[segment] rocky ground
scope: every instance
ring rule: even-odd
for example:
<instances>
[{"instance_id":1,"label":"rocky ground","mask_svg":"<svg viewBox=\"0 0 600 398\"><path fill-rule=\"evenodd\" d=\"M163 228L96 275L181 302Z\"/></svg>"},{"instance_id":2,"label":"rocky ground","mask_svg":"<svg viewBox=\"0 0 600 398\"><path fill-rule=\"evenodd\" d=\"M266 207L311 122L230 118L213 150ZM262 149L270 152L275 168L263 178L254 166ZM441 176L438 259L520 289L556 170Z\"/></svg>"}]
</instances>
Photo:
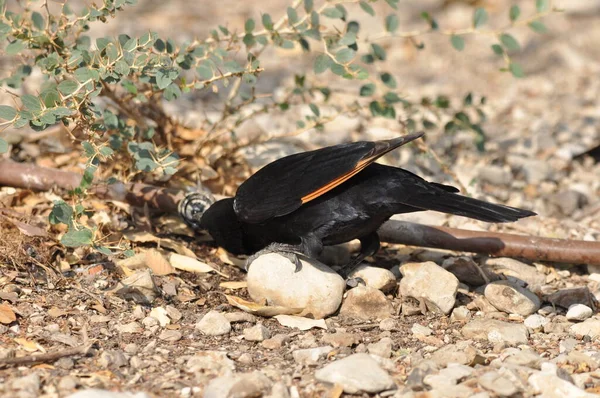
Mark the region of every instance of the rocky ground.
<instances>
[{"instance_id":1,"label":"rocky ground","mask_svg":"<svg viewBox=\"0 0 600 398\"><path fill-rule=\"evenodd\" d=\"M35 266L21 267L17 262L0 265L0 365L8 359L47 355L54 359L35 364L21 363L0 368L0 394L7 397L145 397L178 396L235 397L266 396L275 397L340 396L346 394L410 397L591 397L600 394L600 321L596 301L600 296L600 267L582 264L552 264L472 255L389 244L353 274L367 283L347 290L344 280L321 263L334 266L347 261L356 244L329 249L320 262L306 262L297 274L290 262L273 254L259 258L245 274L236 265L239 261L192 238L190 231L159 236L139 232L126 238L138 244L135 260L104 261L91 256L77 259L77 252L52 261L60 264L60 272L48 270L40 259L52 257L54 246L43 243L2 219L0 254L26 253ZM543 37L527 31L516 32L524 50L518 58L529 77L520 81L499 72L486 40L478 37L460 54L451 48L445 37L427 36L428 50L417 54L406 46L389 46L389 60L406 91L416 96L444 94L461 99L468 91L487 96L485 129L489 139L485 154L477 152L470 132L448 136L435 130L428 133L427 142L473 196L535 210L539 216L500 226L432 213L417 214L400 217L428 224L595 241L600 235L599 212L600 166L590 158L574 159L577 154L600 144L600 48L600 7L587 0L561 4L568 10L547 20L551 32ZM148 29L171 32L170 22L178 20L177 36L205 33L218 19L241 26L245 17L259 14L255 2L218 2L218 6L174 1L144 3L143 12L122 15L101 34ZM254 168L279 155L307 147L362 138L391 138L399 133L387 120L368 123L360 118L340 117L320 131L243 149L243 154ZM454 26L468 26L472 9L458 2L440 10L438 2L429 1L407 6L399 14L402 29L408 30L422 8L441 13L440 22ZM434 158L404 149L386 162L400 164L433 181L456 184ZM48 206L57 196L52 193L35 194L7 187L0 189L1 208L17 203L13 210ZM294 54L282 58L268 57L266 87L283 85L289 72L311 64ZM247 130L291 130L296 120L264 116L247 126ZM215 111L208 99L184 99L172 110L193 118L192 109L201 115ZM97 216L117 224L125 222L112 214L124 205L97 205ZM165 258L156 247L203 260L190 264L175 256ZM509 6L499 0L487 4L498 16ZM184 230L179 220L161 221L169 231ZM275 15L285 2L275 1L264 6ZM277 307L255 304L265 298Z\"/></svg>"}]
</instances>

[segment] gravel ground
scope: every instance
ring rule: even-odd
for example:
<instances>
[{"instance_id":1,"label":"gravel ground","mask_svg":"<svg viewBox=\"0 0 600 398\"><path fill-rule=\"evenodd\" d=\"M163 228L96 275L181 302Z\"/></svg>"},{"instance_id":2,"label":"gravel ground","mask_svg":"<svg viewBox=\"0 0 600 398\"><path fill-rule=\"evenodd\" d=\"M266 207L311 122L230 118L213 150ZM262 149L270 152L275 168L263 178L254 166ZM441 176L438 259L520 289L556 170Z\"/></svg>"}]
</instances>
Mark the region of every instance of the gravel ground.
<instances>
[{"instance_id":1,"label":"gravel ground","mask_svg":"<svg viewBox=\"0 0 600 398\"><path fill-rule=\"evenodd\" d=\"M271 258L243 273L228 256L190 238L167 236L159 244L181 254L192 253L220 272L159 272L161 261L148 257L158 239L141 234L134 239L149 269L87 256L73 260L74 253L57 259L55 246L20 234L11 223L0 224L0 255L15 259L14 253L27 253L27 264L61 263L61 274L38 266L21 267L16 260L0 265L0 360L41 354L56 355L53 361L0 368L0 395L8 397L64 397L81 390L75 397L175 396L238 397L263 396L280 397L340 396L346 394L410 397L591 397L600 392L600 319L595 301L600 297L600 267L577 264L528 263L514 259L499 259L386 244L361 272L367 284L331 297L319 297L318 305L341 299L341 310L326 314L324 322L261 315L266 308L257 305L251 308L238 299L257 299L261 290L278 283L251 273L282 274L288 265L283 259ZM427 142L473 196L535 210L540 216L501 226L431 213L409 215L401 218L436 225L596 241L600 233L600 166L590 158L573 159L579 154L600 144L600 47L600 5L582 0L562 4L568 11L549 17L550 33L541 36L525 30L516 32L524 50L517 58L529 76L519 81L499 71L485 38L475 37L463 52L455 52L444 37L428 36L426 50L417 54L411 47L392 43L388 49L389 62L404 89L416 97L443 94L460 99L469 92L485 96L487 148L483 155L476 150L471 133L460 133L449 138L434 130L428 133ZM179 39L206 32L218 21L229 21L230 26L242 26L244 19L264 10L278 16L286 3L278 0L263 4L228 0L218 2L140 1L142 12L130 10L94 34L135 33L150 28ZM340 117L318 132L244 149L242 154L257 168L272 156L326 143L397 135L397 130L387 121L368 123L360 118ZM442 10L438 1L401 6L400 29L410 30L420 9L441 13L440 23L454 28L470 24L471 9L456 1ZM265 57L262 90L277 89L294 72L311 64L295 54ZM388 159L437 182L456 183L431 157L406 151ZM55 195L0 188L1 207L47 209ZM188 99L178 102L174 113L212 112L210 98ZM293 129L294 120L262 118L256 122L260 129ZM119 224L116 203L97 208L99 215ZM341 262L355 244L330 251L327 264ZM489 1L491 18L506 13L507 2ZM157 220L163 231L174 232L168 218ZM295 302L285 301L280 310L293 310ZM365 29L376 27L373 21L364 20ZM300 273L297 286L308 283ZM314 264L302 268L309 273Z\"/></svg>"}]
</instances>

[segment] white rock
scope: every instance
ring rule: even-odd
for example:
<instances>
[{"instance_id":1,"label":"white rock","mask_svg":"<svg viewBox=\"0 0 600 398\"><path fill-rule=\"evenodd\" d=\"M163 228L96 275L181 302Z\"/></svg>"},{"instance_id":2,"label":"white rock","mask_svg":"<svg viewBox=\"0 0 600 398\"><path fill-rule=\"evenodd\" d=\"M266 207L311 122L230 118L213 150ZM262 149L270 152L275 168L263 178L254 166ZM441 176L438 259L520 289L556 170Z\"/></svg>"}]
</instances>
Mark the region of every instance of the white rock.
<instances>
[{"instance_id":1,"label":"white rock","mask_svg":"<svg viewBox=\"0 0 600 398\"><path fill-rule=\"evenodd\" d=\"M589 318L593 315L593 310L589 307L583 304L575 304L570 306L566 314L566 318L571 321L583 321Z\"/></svg>"},{"instance_id":2,"label":"white rock","mask_svg":"<svg viewBox=\"0 0 600 398\"><path fill-rule=\"evenodd\" d=\"M244 329L243 333L244 337L247 341L256 341L260 342L270 338L270 332L263 324L258 324L252 327Z\"/></svg>"},{"instance_id":3,"label":"white rock","mask_svg":"<svg viewBox=\"0 0 600 398\"><path fill-rule=\"evenodd\" d=\"M510 344L526 344L528 341L528 332L526 327L521 324L510 323L498 320L490 319L477 319L471 321L463 327L462 332L463 336L467 338L471 338L487 340L493 343L504 342Z\"/></svg>"},{"instance_id":4,"label":"white rock","mask_svg":"<svg viewBox=\"0 0 600 398\"><path fill-rule=\"evenodd\" d=\"M257 396L262 396L270 391L272 384L271 380L259 371L254 371L256 372L218 377L209 382L204 391L203 398L218 398L238 396L249 397Z\"/></svg>"},{"instance_id":5,"label":"white rock","mask_svg":"<svg viewBox=\"0 0 600 398\"><path fill-rule=\"evenodd\" d=\"M315 377L318 381L333 384L340 384L345 393L354 394L365 392L368 393L378 393L383 391L394 390L396 386L391 376L381 368L377 361L372 358L369 354L361 353L357 353L331 363L315 372Z\"/></svg>"},{"instance_id":6,"label":"white rock","mask_svg":"<svg viewBox=\"0 0 600 398\"><path fill-rule=\"evenodd\" d=\"M248 291L252 299L257 302L266 302L270 305L276 305L304 309L301 315L311 315L316 319L324 318L337 310L341 303L345 287L345 281L340 275L325 265L314 260L309 261L301 257L302 269L295 273L295 266L287 258L275 253L270 253L259 257L250 265L247 277Z\"/></svg>"},{"instance_id":7,"label":"white rock","mask_svg":"<svg viewBox=\"0 0 600 398\"><path fill-rule=\"evenodd\" d=\"M432 334L432 330L429 327L414 323L411 329L413 335L418 336L428 336Z\"/></svg>"},{"instance_id":8,"label":"white rock","mask_svg":"<svg viewBox=\"0 0 600 398\"><path fill-rule=\"evenodd\" d=\"M376 355L385 358L389 358L392 353L393 342L391 338L387 337L383 337L381 340L375 343L372 343L367 346L367 349L370 354Z\"/></svg>"},{"instance_id":9,"label":"white rock","mask_svg":"<svg viewBox=\"0 0 600 398\"><path fill-rule=\"evenodd\" d=\"M547 324L549 321L548 319L538 314L534 314L529 316L524 320L524 325L528 328L533 330L537 330L543 328L543 326Z\"/></svg>"},{"instance_id":10,"label":"white rock","mask_svg":"<svg viewBox=\"0 0 600 398\"><path fill-rule=\"evenodd\" d=\"M382 291L368 286L359 285L348 292L340 310L340 315L362 319L384 319L389 317L393 312L393 307Z\"/></svg>"},{"instance_id":11,"label":"white rock","mask_svg":"<svg viewBox=\"0 0 600 398\"><path fill-rule=\"evenodd\" d=\"M364 281L366 285L385 292L390 292L396 287L397 283L396 278L390 270L384 268L376 267L366 264L362 264L350 273L349 278L360 278Z\"/></svg>"},{"instance_id":12,"label":"white rock","mask_svg":"<svg viewBox=\"0 0 600 398\"><path fill-rule=\"evenodd\" d=\"M292 352L292 356L297 363L304 365L311 365L316 364L323 358L335 349L331 346L323 346L321 347L311 348L296 350Z\"/></svg>"},{"instance_id":13,"label":"white rock","mask_svg":"<svg viewBox=\"0 0 600 398\"><path fill-rule=\"evenodd\" d=\"M78 391L66 397L69 398L151 398L148 394L141 392L137 393L123 392L117 392L99 389L89 389Z\"/></svg>"},{"instance_id":14,"label":"white rock","mask_svg":"<svg viewBox=\"0 0 600 398\"><path fill-rule=\"evenodd\" d=\"M471 319L471 313L469 309L465 306L462 306L454 308L451 314L450 319L452 322L461 321L467 321Z\"/></svg>"},{"instance_id":15,"label":"white rock","mask_svg":"<svg viewBox=\"0 0 600 398\"><path fill-rule=\"evenodd\" d=\"M199 330L206 335L213 336L223 335L229 333L231 330L231 326L230 322L226 319L224 315L216 311L210 311L204 315L202 319L196 324L195 328Z\"/></svg>"},{"instance_id":16,"label":"white rock","mask_svg":"<svg viewBox=\"0 0 600 398\"><path fill-rule=\"evenodd\" d=\"M496 371L492 371L486 373L478 378L479 384L486 389L493 392L499 396L511 396L519 391L517 387L514 382L509 379Z\"/></svg>"},{"instance_id":17,"label":"white rock","mask_svg":"<svg viewBox=\"0 0 600 398\"><path fill-rule=\"evenodd\" d=\"M485 288L484 294L490 303L499 310L524 316L527 316L536 312L540 308L541 302L537 296L529 290L507 280L502 280L489 283Z\"/></svg>"},{"instance_id":18,"label":"white rock","mask_svg":"<svg viewBox=\"0 0 600 398\"><path fill-rule=\"evenodd\" d=\"M583 322L575 324L570 327L570 332L575 335L582 336L590 336L591 338L595 338L600 336L600 320L596 319L588 319Z\"/></svg>"},{"instance_id":19,"label":"white rock","mask_svg":"<svg viewBox=\"0 0 600 398\"><path fill-rule=\"evenodd\" d=\"M400 267L403 277L400 282L400 295L405 296L412 297L418 300L424 300L429 310L440 313L449 314L454 306L459 283L458 279L451 273L432 262L426 262L424 263L408 263L404 264Z\"/></svg>"},{"instance_id":20,"label":"white rock","mask_svg":"<svg viewBox=\"0 0 600 398\"><path fill-rule=\"evenodd\" d=\"M588 393L574 385L552 373L543 371L535 373L529 377L528 381L535 394L540 394L541 397L548 398L561 398L565 397L574 398L588 398L599 397L596 394Z\"/></svg>"}]
</instances>

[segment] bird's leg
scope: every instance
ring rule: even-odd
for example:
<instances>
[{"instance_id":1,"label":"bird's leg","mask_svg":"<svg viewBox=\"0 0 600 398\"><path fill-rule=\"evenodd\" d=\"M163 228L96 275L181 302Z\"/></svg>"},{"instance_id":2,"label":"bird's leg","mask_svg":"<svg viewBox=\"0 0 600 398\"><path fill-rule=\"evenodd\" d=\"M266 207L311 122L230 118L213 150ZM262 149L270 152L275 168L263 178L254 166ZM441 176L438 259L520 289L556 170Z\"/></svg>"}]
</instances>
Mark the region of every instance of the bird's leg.
<instances>
[{"instance_id":1,"label":"bird's leg","mask_svg":"<svg viewBox=\"0 0 600 398\"><path fill-rule=\"evenodd\" d=\"M315 258L320 254L323 249L322 241L313 234L310 234L304 237L301 237L301 243L298 245L294 245L274 242L251 256L246 260L245 269L247 270L252 262L261 255L271 253L276 253L285 257L295 265L295 272L301 271L302 265L298 257L298 253L303 254L310 258Z\"/></svg>"},{"instance_id":2,"label":"bird's leg","mask_svg":"<svg viewBox=\"0 0 600 398\"><path fill-rule=\"evenodd\" d=\"M375 254L379 250L380 246L380 241L377 233L375 232L360 238L359 239L361 243L361 248L359 254L339 271L343 277L347 278L350 273L367 257ZM350 286L355 285L360 281L347 280L347 284ZM361 282L364 284L364 281Z\"/></svg>"}]
</instances>

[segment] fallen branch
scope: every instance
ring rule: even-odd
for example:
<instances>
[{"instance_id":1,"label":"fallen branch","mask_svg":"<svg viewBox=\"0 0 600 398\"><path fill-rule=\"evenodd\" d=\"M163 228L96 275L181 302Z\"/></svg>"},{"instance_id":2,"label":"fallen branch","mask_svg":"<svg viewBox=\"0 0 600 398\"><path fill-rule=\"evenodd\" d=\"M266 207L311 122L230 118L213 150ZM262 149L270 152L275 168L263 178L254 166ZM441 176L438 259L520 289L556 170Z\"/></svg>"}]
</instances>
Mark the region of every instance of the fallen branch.
<instances>
[{"instance_id":1,"label":"fallen branch","mask_svg":"<svg viewBox=\"0 0 600 398\"><path fill-rule=\"evenodd\" d=\"M51 353L39 354L29 356L10 358L0 359L0 366L19 365L29 365L41 363L52 362L64 357L81 356L87 356L91 354L93 344L91 343Z\"/></svg>"},{"instance_id":2,"label":"fallen branch","mask_svg":"<svg viewBox=\"0 0 600 398\"><path fill-rule=\"evenodd\" d=\"M378 231L381 241L407 245L469 252L508 257L518 257L534 261L545 261L578 264L591 264L600 265L600 242L548 238L502 233L474 231L445 227L438 227L394 220L385 223Z\"/></svg>"},{"instance_id":3,"label":"fallen branch","mask_svg":"<svg viewBox=\"0 0 600 398\"><path fill-rule=\"evenodd\" d=\"M518 257L534 261L544 261L577 264L600 264L600 242L556 239L500 233L473 231L444 227L437 227L392 220L384 224L379 231L381 242L398 243L412 246L427 247L499 256ZM13 162L6 160L0 160L0 185L37 190L49 190L56 187L68 190L78 187L82 176L80 174ZM184 190L154 187L146 184L134 183L127 184L117 183L109 185L99 185L92 189L93 193L103 199L123 201L135 206L147 205L152 208L173 213L177 211L177 204L185 195Z\"/></svg>"}]
</instances>

